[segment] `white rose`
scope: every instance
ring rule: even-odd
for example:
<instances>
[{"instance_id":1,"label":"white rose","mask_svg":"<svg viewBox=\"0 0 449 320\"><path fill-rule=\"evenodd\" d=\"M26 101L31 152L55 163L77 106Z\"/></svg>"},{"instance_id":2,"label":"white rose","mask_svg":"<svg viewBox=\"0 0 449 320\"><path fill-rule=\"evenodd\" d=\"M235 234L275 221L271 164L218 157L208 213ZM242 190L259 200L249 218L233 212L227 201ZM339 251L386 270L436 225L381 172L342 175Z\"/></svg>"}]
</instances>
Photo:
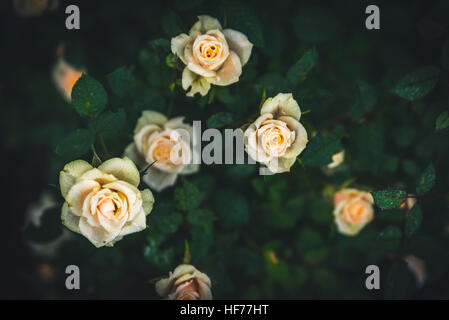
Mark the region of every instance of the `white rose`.
<instances>
[{"instance_id":1,"label":"white rose","mask_svg":"<svg viewBox=\"0 0 449 320\"><path fill-rule=\"evenodd\" d=\"M192 89L187 94L187 96L194 96L197 92L204 96L209 91L211 84L222 86L229 85L238 81L242 72L242 68L248 61L252 50L253 44L249 42L245 35L237 31L230 29L222 29L220 22L216 19L206 15L200 15L198 20L190 30L189 35L185 34L180 35L171 39L171 49L174 54L179 57L186 66L183 71L182 76L182 85L184 90Z\"/></svg>"},{"instance_id":2,"label":"white rose","mask_svg":"<svg viewBox=\"0 0 449 320\"><path fill-rule=\"evenodd\" d=\"M66 100L70 102L71 100L71 93L74 86L77 81L82 75L86 71L76 69L76 68L66 62L63 58L59 58L53 70L53 79L57 88Z\"/></svg>"},{"instance_id":3,"label":"white rose","mask_svg":"<svg viewBox=\"0 0 449 320\"><path fill-rule=\"evenodd\" d=\"M307 133L304 127L299 121L301 114L300 107L291 94L280 93L273 98L268 98L264 103L260 112L261 116L258 117L255 122L250 125L245 132L245 150L254 160L267 166L270 171L274 173L288 172L298 156L304 149L308 141Z\"/></svg>"},{"instance_id":4,"label":"white rose","mask_svg":"<svg viewBox=\"0 0 449 320\"><path fill-rule=\"evenodd\" d=\"M127 234L138 232L146 228L146 216L152 209L154 201L153 195L149 189L141 191L137 188L140 182L140 175L134 163L126 157L122 159L114 158L103 162L98 168L94 168L84 160L78 160L68 163L60 173L60 186L61 192L66 201L62 208L61 218L64 225L72 231L82 234L93 244L97 247L110 246Z\"/></svg>"},{"instance_id":5,"label":"white rose","mask_svg":"<svg viewBox=\"0 0 449 320\"><path fill-rule=\"evenodd\" d=\"M169 277L158 281L155 285L157 293L162 297L169 300L212 300L211 285L211 281L207 275L198 271L194 266L184 264L178 266L172 274L170 271Z\"/></svg>"},{"instance_id":6,"label":"white rose","mask_svg":"<svg viewBox=\"0 0 449 320\"><path fill-rule=\"evenodd\" d=\"M144 111L138 121L134 133L134 142L127 147L125 151L125 155L132 159L142 170L152 164L143 177L143 181L154 190L159 191L174 184L177 178L178 174L190 174L198 171L199 165L191 163L193 155L192 144L193 130L192 126L183 123L184 117L179 117L168 120L163 114L153 111Z\"/></svg>"},{"instance_id":7,"label":"white rose","mask_svg":"<svg viewBox=\"0 0 449 320\"><path fill-rule=\"evenodd\" d=\"M370 193L361 191L356 189L343 189L335 194L334 199L334 216L339 232L346 235L355 235L367 224L374 218L374 212L373 208L374 200Z\"/></svg>"}]
</instances>

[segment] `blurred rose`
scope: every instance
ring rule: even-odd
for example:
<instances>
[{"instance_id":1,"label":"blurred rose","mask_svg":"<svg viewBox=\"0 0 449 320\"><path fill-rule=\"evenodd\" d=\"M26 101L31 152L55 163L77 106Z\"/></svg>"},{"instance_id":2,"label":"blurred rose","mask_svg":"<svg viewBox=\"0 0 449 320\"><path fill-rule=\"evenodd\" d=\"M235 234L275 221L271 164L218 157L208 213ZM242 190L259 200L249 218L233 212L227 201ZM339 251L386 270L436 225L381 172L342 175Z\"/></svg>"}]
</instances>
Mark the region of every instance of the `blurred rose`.
<instances>
[{"instance_id":1,"label":"blurred rose","mask_svg":"<svg viewBox=\"0 0 449 320\"><path fill-rule=\"evenodd\" d=\"M57 207L57 203L49 192L45 192L41 194L39 201L30 205L27 212L27 218L24 225L24 229L26 229L30 223L37 228L43 227L41 221L46 213L51 211L49 209ZM43 243L26 240L27 245L31 248L31 250L35 255L45 257L54 257L57 253L62 244L63 244L72 237L72 233L65 228L60 236L48 242Z\"/></svg>"},{"instance_id":2,"label":"blurred rose","mask_svg":"<svg viewBox=\"0 0 449 320\"><path fill-rule=\"evenodd\" d=\"M343 189L335 194L334 199L334 212L333 212L339 232L346 235L355 235L368 223L373 219L374 212L373 207L374 199L370 193L361 191L356 189Z\"/></svg>"},{"instance_id":3,"label":"blurred rose","mask_svg":"<svg viewBox=\"0 0 449 320\"><path fill-rule=\"evenodd\" d=\"M409 210L416 204L417 200L417 199L414 194L409 194L405 200L399 207L401 209L405 209Z\"/></svg>"},{"instance_id":4,"label":"blurred rose","mask_svg":"<svg viewBox=\"0 0 449 320\"><path fill-rule=\"evenodd\" d=\"M280 93L273 98L268 98L264 103L260 112L261 115L249 126L245 132L245 150L254 160L267 166L270 171L274 173L288 172L296 160L297 156L304 150L308 141L307 131L299 121L301 113L298 103L294 99L292 94Z\"/></svg>"},{"instance_id":5,"label":"blurred rose","mask_svg":"<svg viewBox=\"0 0 449 320\"><path fill-rule=\"evenodd\" d=\"M330 169L334 168L340 165L344 160L344 151L342 151L338 153L333 155L332 158L332 162L326 166Z\"/></svg>"},{"instance_id":6,"label":"blurred rose","mask_svg":"<svg viewBox=\"0 0 449 320\"><path fill-rule=\"evenodd\" d=\"M61 192L66 201L62 208L61 218L64 225L72 231L82 234L96 247L111 246L126 235L140 231L146 228L146 216L152 209L154 201L153 195L148 188L140 192L137 188L140 182L140 175L134 163L126 157L122 159L114 158L103 162L98 168L94 168L86 161L78 160L68 163L60 173L60 186Z\"/></svg>"},{"instance_id":7,"label":"blurred rose","mask_svg":"<svg viewBox=\"0 0 449 320\"><path fill-rule=\"evenodd\" d=\"M152 164L143 177L143 181L154 190L159 191L174 184L177 178L178 174L190 174L198 171L199 165L195 164L191 164L193 148L191 143L193 131L192 126L183 123L184 117L179 117L168 120L163 114L153 111L144 111L138 121L134 133L134 142L127 147L124 154L131 159L142 169L147 167Z\"/></svg>"},{"instance_id":8,"label":"blurred rose","mask_svg":"<svg viewBox=\"0 0 449 320\"><path fill-rule=\"evenodd\" d=\"M57 8L59 4L59 0L14 0L13 3L15 12L21 16L36 16L41 14L45 11L53 10Z\"/></svg>"},{"instance_id":9,"label":"blurred rose","mask_svg":"<svg viewBox=\"0 0 449 320\"><path fill-rule=\"evenodd\" d=\"M71 101L71 93L74 86L78 79L82 76L83 70L79 70L75 68L66 62L63 58L59 58L53 70L53 77L55 84L57 88L61 93L67 101Z\"/></svg>"},{"instance_id":10,"label":"blurred rose","mask_svg":"<svg viewBox=\"0 0 449 320\"><path fill-rule=\"evenodd\" d=\"M194 266L184 264L178 266L173 273L170 272L169 278L161 279L155 284L157 293L162 297L169 300L212 300L211 285L211 281L207 275L198 271Z\"/></svg>"},{"instance_id":11,"label":"blurred rose","mask_svg":"<svg viewBox=\"0 0 449 320\"><path fill-rule=\"evenodd\" d=\"M404 257L404 261L405 261L410 271L411 271L415 278L417 282L418 286L422 287L425 284L427 276L425 262L422 260L413 255L408 255Z\"/></svg>"},{"instance_id":12,"label":"blurred rose","mask_svg":"<svg viewBox=\"0 0 449 320\"><path fill-rule=\"evenodd\" d=\"M194 96L197 92L204 96L209 91L211 84L222 86L229 85L238 81L242 72L242 68L248 61L252 50L253 44L249 42L245 35L237 31L230 29L223 30L219 21L212 17L205 15L201 15L198 22L193 25L188 35L182 34L171 39L171 49L174 54L179 57L185 65L182 76L182 86L184 90L192 89L187 94L187 96Z\"/></svg>"}]
</instances>

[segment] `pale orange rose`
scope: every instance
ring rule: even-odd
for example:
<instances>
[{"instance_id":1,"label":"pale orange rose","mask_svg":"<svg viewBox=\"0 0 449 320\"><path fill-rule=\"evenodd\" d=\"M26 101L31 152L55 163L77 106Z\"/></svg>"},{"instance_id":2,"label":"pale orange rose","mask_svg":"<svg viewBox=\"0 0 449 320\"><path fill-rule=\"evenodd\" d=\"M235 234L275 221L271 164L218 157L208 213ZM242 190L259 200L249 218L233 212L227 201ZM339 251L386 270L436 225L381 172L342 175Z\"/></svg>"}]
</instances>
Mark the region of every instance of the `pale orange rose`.
<instances>
[{"instance_id":1,"label":"pale orange rose","mask_svg":"<svg viewBox=\"0 0 449 320\"><path fill-rule=\"evenodd\" d=\"M335 194L334 199L334 212L333 212L339 232L346 235L355 235L367 224L373 219L374 213L373 205L374 203L374 199L370 193L361 191L356 189L343 189Z\"/></svg>"}]
</instances>

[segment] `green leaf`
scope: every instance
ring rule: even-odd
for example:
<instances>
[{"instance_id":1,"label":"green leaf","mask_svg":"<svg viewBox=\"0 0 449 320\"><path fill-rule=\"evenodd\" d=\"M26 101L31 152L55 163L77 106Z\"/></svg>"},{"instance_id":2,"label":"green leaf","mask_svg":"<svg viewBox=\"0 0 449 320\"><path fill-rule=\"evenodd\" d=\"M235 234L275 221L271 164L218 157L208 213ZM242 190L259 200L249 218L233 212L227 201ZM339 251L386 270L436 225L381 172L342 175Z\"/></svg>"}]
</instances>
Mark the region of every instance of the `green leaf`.
<instances>
[{"instance_id":1,"label":"green leaf","mask_svg":"<svg viewBox=\"0 0 449 320\"><path fill-rule=\"evenodd\" d=\"M264 46L264 40L261 23L254 10L244 3L240 1L226 1L223 3L223 7L225 18L228 24L223 27L229 27L245 34L248 38L255 46L262 47Z\"/></svg>"},{"instance_id":2,"label":"green leaf","mask_svg":"<svg viewBox=\"0 0 449 320\"><path fill-rule=\"evenodd\" d=\"M447 128L449 125L449 115L447 111L444 111L437 117L435 126L437 131L440 130Z\"/></svg>"},{"instance_id":3,"label":"green leaf","mask_svg":"<svg viewBox=\"0 0 449 320\"><path fill-rule=\"evenodd\" d=\"M108 110L99 117L90 123L89 128L93 133L103 132L107 135L115 134L121 130L124 126L126 121L126 113L122 110L117 111L119 112L114 113Z\"/></svg>"},{"instance_id":4,"label":"green leaf","mask_svg":"<svg viewBox=\"0 0 449 320\"><path fill-rule=\"evenodd\" d=\"M435 183L435 169L434 167L431 163L425 170L421 176L420 180L416 189L418 195L422 195L427 193L431 190Z\"/></svg>"},{"instance_id":5,"label":"green leaf","mask_svg":"<svg viewBox=\"0 0 449 320\"><path fill-rule=\"evenodd\" d=\"M421 98L428 94L435 86L438 81L439 73L440 72L438 68L434 66L426 66L415 70L407 75L401 80L398 83L392 90L392 94L393 93L405 99L413 101Z\"/></svg>"},{"instance_id":6,"label":"green leaf","mask_svg":"<svg viewBox=\"0 0 449 320\"><path fill-rule=\"evenodd\" d=\"M40 225L36 226L30 222L26 227L24 231L24 235L27 240L32 242L41 243L45 243L54 240L62 234L62 227L59 216L60 216L60 208L52 208L44 211L40 219Z\"/></svg>"},{"instance_id":7,"label":"green leaf","mask_svg":"<svg viewBox=\"0 0 449 320\"><path fill-rule=\"evenodd\" d=\"M293 21L293 29L297 36L302 40L318 43L333 40L339 37L343 30L342 26L337 17L333 12L322 8L314 7L307 8L302 8L294 18Z\"/></svg>"},{"instance_id":8,"label":"green leaf","mask_svg":"<svg viewBox=\"0 0 449 320\"><path fill-rule=\"evenodd\" d=\"M422 221L422 212L420 206L416 204L413 207L408 214L405 229L405 233L407 237L409 237L415 233L416 231L420 226Z\"/></svg>"},{"instance_id":9,"label":"green leaf","mask_svg":"<svg viewBox=\"0 0 449 320\"><path fill-rule=\"evenodd\" d=\"M332 156L337 153L341 151L343 148L340 142L341 137L343 132L343 126L336 126L333 131L326 136L324 136L320 133L311 139L301 157L302 162L306 165L320 166L328 164L332 162Z\"/></svg>"},{"instance_id":10,"label":"green leaf","mask_svg":"<svg viewBox=\"0 0 449 320\"><path fill-rule=\"evenodd\" d=\"M184 179L183 183L183 187L179 187L175 189L174 199L179 209L185 211L189 211L198 208L201 203L203 199L203 195L201 191L193 184Z\"/></svg>"},{"instance_id":11,"label":"green leaf","mask_svg":"<svg viewBox=\"0 0 449 320\"><path fill-rule=\"evenodd\" d=\"M407 195L405 191L401 190L383 190L379 191L371 192L371 193L377 206L378 206L382 209L392 209L397 207L402 204L405 199L406 195Z\"/></svg>"},{"instance_id":12,"label":"green leaf","mask_svg":"<svg viewBox=\"0 0 449 320\"><path fill-rule=\"evenodd\" d=\"M126 67L127 66L122 66L106 76L107 79L112 90L117 96L122 97L132 89L132 88L136 86L137 82L133 74L134 66Z\"/></svg>"},{"instance_id":13,"label":"green leaf","mask_svg":"<svg viewBox=\"0 0 449 320\"><path fill-rule=\"evenodd\" d=\"M56 154L62 157L67 158L76 158L81 156L88 152L90 148L94 141L93 135L89 130L85 129L77 129L72 132L61 141L59 143L56 148Z\"/></svg>"},{"instance_id":14,"label":"green leaf","mask_svg":"<svg viewBox=\"0 0 449 320\"><path fill-rule=\"evenodd\" d=\"M249 205L245 197L240 193L238 193L229 189L219 190L216 194L214 198L214 206L215 210L219 215L222 221L226 223L230 226L243 225L248 223L250 218L250 210Z\"/></svg>"},{"instance_id":15,"label":"green leaf","mask_svg":"<svg viewBox=\"0 0 449 320\"><path fill-rule=\"evenodd\" d=\"M352 103L351 109L352 115L354 119L358 119L362 117L366 113L372 110L377 102L377 96L376 91L373 86L370 85L363 81L356 81L355 100L353 104Z\"/></svg>"},{"instance_id":16,"label":"green leaf","mask_svg":"<svg viewBox=\"0 0 449 320\"><path fill-rule=\"evenodd\" d=\"M287 73L287 78L293 85L301 82L305 79L307 75L314 67L318 59L318 53L315 47L304 53L304 55L298 60L296 64L289 69Z\"/></svg>"},{"instance_id":17,"label":"green leaf","mask_svg":"<svg viewBox=\"0 0 449 320\"><path fill-rule=\"evenodd\" d=\"M231 113L227 112L220 112L213 115L207 120L207 124L209 128L221 128L232 123L233 121L233 117Z\"/></svg>"},{"instance_id":18,"label":"green leaf","mask_svg":"<svg viewBox=\"0 0 449 320\"><path fill-rule=\"evenodd\" d=\"M91 77L85 74L83 74L74 85L71 95L72 102L78 114L82 116L91 117L95 118L97 116L104 110L108 101L107 93L103 87L98 81Z\"/></svg>"}]
</instances>

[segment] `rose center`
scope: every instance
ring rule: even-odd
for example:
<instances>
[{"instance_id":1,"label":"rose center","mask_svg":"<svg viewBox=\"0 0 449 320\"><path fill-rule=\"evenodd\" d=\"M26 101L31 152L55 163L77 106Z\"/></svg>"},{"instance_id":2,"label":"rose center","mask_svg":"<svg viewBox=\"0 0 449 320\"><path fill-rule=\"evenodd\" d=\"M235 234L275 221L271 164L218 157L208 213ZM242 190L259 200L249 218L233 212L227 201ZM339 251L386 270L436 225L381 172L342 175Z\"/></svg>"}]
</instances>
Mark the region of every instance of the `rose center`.
<instances>
[{"instance_id":1,"label":"rose center","mask_svg":"<svg viewBox=\"0 0 449 320\"><path fill-rule=\"evenodd\" d=\"M107 217L111 217L114 216L115 212L116 212L117 208L113 200L109 198L106 198L100 202L98 206L98 210L105 216Z\"/></svg>"},{"instance_id":2,"label":"rose center","mask_svg":"<svg viewBox=\"0 0 449 320\"><path fill-rule=\"evenodd\" d=\"M207 41L202 43L199 47L200 55L203 59L207 61L211 61L213 60L220 55L221 51L221 45L219 42L213 41Z\"/></svg>"}]
</instances>

